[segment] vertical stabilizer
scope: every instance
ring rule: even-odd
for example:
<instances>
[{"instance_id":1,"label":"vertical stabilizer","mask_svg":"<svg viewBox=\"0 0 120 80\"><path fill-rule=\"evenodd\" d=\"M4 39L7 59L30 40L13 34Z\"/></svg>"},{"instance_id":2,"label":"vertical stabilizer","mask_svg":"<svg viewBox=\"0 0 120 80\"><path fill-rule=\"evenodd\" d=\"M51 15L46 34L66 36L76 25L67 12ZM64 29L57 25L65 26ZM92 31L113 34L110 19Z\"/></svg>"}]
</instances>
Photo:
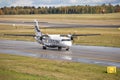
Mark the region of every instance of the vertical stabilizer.
<instances>
[{"instance_id":1,"label":"vertical stabilizer","mask_svg":"<svg viewBox=\"0 0 120 80\"><path fill-rule=\"evenodd\" d=\"M34 20L35 24L35 32L36 36L42 36L42 34L39 28L38 21L36 20Z\"/></svg>"}]
</instances>

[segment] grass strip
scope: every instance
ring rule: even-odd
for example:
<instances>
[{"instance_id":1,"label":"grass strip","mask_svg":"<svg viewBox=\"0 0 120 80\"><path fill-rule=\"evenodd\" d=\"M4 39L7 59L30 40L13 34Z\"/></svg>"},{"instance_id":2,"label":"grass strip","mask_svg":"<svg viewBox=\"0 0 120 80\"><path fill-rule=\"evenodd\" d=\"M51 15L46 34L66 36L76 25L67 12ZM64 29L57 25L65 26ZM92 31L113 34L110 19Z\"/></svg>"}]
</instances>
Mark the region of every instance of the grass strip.
<instances>
[{"instance_id":1,"label":"grass strip","mask_svg":"<svg viewBox=\"0 0 120 80\"><path fill-rule=\"evenodd\" d=\"M4 54L0 54L0 80L119 80L120 72L120 68L117 68L117 73L115 74L110 74L106 73L106 68L107 67L98 65L90 64L81 63L73 62L61 61L51 60L35 58L27 57L12 55Z\"/></svg>"}]
</instances>

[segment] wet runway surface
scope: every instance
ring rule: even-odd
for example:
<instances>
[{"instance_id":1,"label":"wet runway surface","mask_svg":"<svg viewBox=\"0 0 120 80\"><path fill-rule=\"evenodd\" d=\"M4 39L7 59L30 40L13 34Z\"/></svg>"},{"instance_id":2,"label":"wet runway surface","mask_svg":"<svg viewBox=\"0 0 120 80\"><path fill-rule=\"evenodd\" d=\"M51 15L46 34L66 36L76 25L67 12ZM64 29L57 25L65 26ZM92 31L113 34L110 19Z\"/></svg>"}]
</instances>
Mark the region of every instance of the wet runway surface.
<instances>
[{"instance_id":1,"label":"wet runway surface","mask_svg":"<svg viewBox=\"0 0 120 80\"><path fill-rule=\"evenodd\" d=\"M58 60L64 60L76 62L81 62L93 64L106 65L115 66L120 67L120 48L106 47L90 46L73 45L70 50L71 51L65 51L67 50L63 49L60 51L59 51L56 49L52 49L48 48L47 50L43 50L41 45L36 42L20 41L4 40L0 40L0 53L12 54L17 55L27 56L41 58L51 59Z\"/></svg>"},{"instance_id":2,"label":"wet runway surface","mask_svg":"<svg viewBox=\"0 0 120 80\"><path fill-rule=\"evenodd\" d=\"M76 28L80 27L84 28L85 27L89 27L87 28L91 27L102 28L102 27L107 28L119 28L120 26L120 25L89 25L75 24L67 24L63 23L65 24L55 23L41 22L39 22L39 25L46 27L50 27L48 28L52 27L59 28L59 27L66 28L70 27L68 28L76 27ZM1 21L0 19L0 24L12 24L10 25L14 24L19 25L17 24L21 25L25 25L32 26L34 25L34 22L30 22L18 21Z\"/></svg>"}]
</instances>

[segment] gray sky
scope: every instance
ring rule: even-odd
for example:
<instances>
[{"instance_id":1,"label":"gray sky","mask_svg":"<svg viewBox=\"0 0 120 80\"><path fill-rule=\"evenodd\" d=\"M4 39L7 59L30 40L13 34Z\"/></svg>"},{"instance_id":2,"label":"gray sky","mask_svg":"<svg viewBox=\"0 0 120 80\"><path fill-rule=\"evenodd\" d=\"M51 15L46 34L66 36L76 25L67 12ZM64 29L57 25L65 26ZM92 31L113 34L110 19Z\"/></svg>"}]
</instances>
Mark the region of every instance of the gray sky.
<instances>
[{"instance_id":1,"label":"gray sky","mask_svg":"<svg viewBox=\"0 0 120 80\"><path fill-rule=\"evenodd\" d=\"M63 6L78 5L99 5L104 4L102 3L109 4L110 3L114 5L119 4L120 4L120 0L0 0L0 7L9 6L7 7L12 6L36 6L34 7L43 6Z\"/></svg>"}]
</instances>

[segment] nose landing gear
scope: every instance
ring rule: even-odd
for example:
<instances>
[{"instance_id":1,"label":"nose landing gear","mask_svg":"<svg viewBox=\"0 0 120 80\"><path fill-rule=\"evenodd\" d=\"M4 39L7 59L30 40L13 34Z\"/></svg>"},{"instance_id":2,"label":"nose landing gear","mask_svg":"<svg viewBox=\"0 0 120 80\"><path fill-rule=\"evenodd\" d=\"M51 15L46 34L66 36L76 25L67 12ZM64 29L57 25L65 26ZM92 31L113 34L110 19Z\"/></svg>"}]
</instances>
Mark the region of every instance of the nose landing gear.
<instances>
[{"instance_id":1,"label":"nose landing gear","mask_svg":"<svg viewBox=\"0 0 120 80\"><path fill-rule=\"evenodd\" d=\"M62 51L62 47L58 47L59 52L61 49ZM69 47L68 48L67 46L66 51L69 51Z\"/></svg>"},{"instance_id":2,"label":"nose landing gear","mask_svg":"<svg viewBox=\"0 0 120 80\"><path fill-rule=\"evenodd\" d=\"M68 48L67 46L66 51L69 51L69 47Z\"/></svg>"}]
</instances>

